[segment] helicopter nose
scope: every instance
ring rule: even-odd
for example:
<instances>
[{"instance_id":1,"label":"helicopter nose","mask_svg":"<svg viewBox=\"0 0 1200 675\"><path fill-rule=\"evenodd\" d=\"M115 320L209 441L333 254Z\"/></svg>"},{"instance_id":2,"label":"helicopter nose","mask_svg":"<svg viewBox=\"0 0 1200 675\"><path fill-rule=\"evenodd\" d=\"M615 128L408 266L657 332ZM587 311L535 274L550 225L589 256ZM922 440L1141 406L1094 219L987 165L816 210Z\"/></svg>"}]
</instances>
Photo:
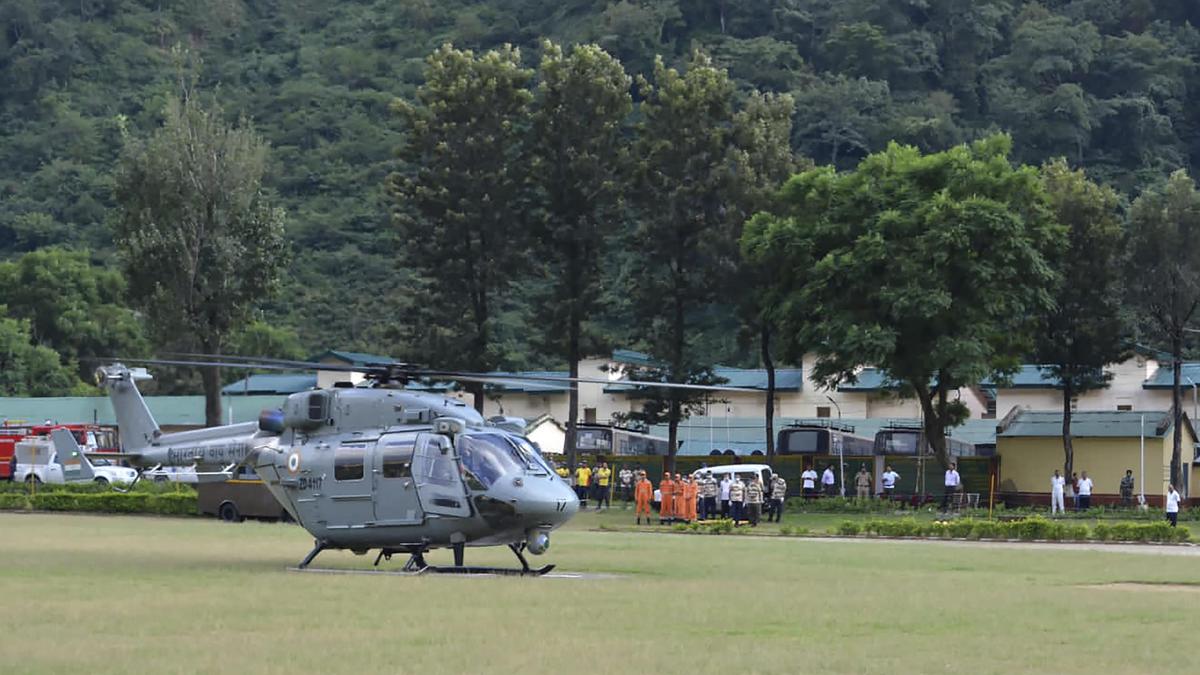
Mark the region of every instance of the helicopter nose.
<instances>
[{"instance_id":1,"label":"helicopter nose","mask_svg":"<svg viewBox=\"0 0 1200 675\"><path fill-rule=\"evenodd\" d=\"M556 527L565 523L579 511L579 501L572 489L561 480L554 478L549 485L553 486L546 490L542 498L529 505L527 511L541 520L545 524Z\"/></svg>"}]
</instances>

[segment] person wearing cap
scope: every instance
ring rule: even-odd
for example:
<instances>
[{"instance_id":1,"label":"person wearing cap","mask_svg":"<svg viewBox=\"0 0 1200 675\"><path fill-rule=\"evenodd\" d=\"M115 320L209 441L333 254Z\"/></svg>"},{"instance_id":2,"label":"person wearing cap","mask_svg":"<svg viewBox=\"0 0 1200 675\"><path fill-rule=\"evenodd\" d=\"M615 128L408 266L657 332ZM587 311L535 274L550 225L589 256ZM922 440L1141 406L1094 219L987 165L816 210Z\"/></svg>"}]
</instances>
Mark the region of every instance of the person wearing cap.
<instances>
[{"instance_id":1,"label":"person wearing cap","mask_svg":"<svg viewBox=\"0 0 1200 675\"><path fill-rule=\"evenodd\" d=\"M637 483L634 488L635 504L635 511L637 518L637 524L640 525L643 514L645 515L647 524L650 524L651 514L651 503L653 495L653 487L650 481L648 480L644 471L639 472Z\"/></svg>"},{"instance_id":2,"label":"person wearing cap","mask_svg":"<svg viewBox=\"0 0 1200 675\"><path fill-rule=\"evenodd\" d=\"M674 518L674 502L675 484L670 473L664 473L660 485L660 499L659 520L660 524L668 522Z\"/></svg>"},{"instance_id":3,"label":"person wearing cap","mask_svg":"<svg viewBox=\"0 0 1200 675\"><path fill-rule=\"evenodd\" d=\"M762 481L761 476L756 473L749 484L746 489L746 502L749 514L748 518L752 527L756 527L761 517L762 506L764 501L764 494L765 490Z\"/></svg>"},{"instance_id":4,"label":"person wearing cap","mask_svg":"<svg viewBox=\"0 0 1200 675\"><path fill-rule=\"evenodd\" d=\"M856 475L856 485L857 499L862 500L870 500L872 484L872 475L867 469L865 464L861 464L859 472Z\"/></svg>"},{"instance_id":5,"label":"person wearing cap","mask_svg":"<svg viewBox=\"0 0 1200 675\"><path fill-rule=\"evenodd\" d=\"M771 487L771 495L772 507L770 512L773 517L774 522L781 522L781 517L783 512L787 489L787 482L780 474L776 473L772 478ZM768 523L772 520L769 516Z\"/></svg>"},{"instance_id":6,"label":"person wearing cap","mask_svg":"<svg viewBox=\"0 0 1200 675\"><path fill-rule=\"evenodd\" d=\"M730 487L730 498L731 514L735 527L741 519L742 521L746 486L740 479L735 476Z\"/></svg>"}]
</instances>

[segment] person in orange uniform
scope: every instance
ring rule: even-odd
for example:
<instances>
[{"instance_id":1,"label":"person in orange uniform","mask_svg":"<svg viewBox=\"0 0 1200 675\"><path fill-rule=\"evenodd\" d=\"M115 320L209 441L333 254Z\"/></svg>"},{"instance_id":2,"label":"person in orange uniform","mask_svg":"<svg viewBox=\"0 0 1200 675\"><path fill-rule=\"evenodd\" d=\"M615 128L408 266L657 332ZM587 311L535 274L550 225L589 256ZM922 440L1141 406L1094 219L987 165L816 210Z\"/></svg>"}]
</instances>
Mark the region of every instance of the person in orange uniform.
<instances>
[{"instance_id":1,"label":"person in orange uniform","mask_svg":"<svg viewBox=\"0 0 1200 675\"><path fill-rule=\"evenodd\" d=\"M635 511L637 518L637 524L641 524L641 519L644 512L648 524L650 524L651 512L651 504L653 492L653 487L651 483L647 478L645 472L639 472L637 481L634 489L635 507Z\"/></svg>"},{"instance_id":2,"label":"person in orange uniform","mask_svg":"<svg viewBox=\"0 0 1200 675\"><path fill-rule=\"evenodd\" d=\"M689 488L690 481L686 481L681 474L676 473L674 478L676 486L673 510L676 518L687 522L689 513L685 493Z\"/></svg>"},{"instance_id":3,"label":"person in orange uniform","mask_svg":"<svg viewBox=\"0 0 1200 675\"><path fill-rule=\"evenodd\" d=\"M689 476L686 484L685 497L685 501L687 512L687 518L689 522L695 522L697 519L697 509L698 483L694 478Z\"/></svg>"},{"instance_id":4,"label":"person in orange uniform","mask_svg":"<svg viewBox=\"0 0 1200 675\"><path fill-rule=\"evenodd\" d=\"M660 484L660 506L659 521L661 525L664 522L669 522L674 516L674 504L675 484L669 473L664 473L663 478Z\"/></svg>"}]
</instances>

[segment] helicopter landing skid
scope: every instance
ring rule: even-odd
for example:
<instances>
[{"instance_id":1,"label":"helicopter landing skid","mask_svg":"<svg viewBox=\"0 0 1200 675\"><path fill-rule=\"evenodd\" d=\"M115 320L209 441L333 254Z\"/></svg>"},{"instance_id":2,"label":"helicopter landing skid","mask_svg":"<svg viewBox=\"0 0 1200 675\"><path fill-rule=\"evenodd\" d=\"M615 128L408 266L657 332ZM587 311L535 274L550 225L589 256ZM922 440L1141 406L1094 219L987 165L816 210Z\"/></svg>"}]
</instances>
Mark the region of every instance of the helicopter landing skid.
<instances>
[{"instance_id":1,"label":"helicopter landing skid","mask_svg":"<svg viewBox=\"0 0 1200 675\"><path fill-rule=\"evenodd\" d=\"M431 566L425 561L422 550L408 550L410 557L401 569L402 573L419 574L500 575L511 576L542 576L554 570L556 566L552 564L537 568L531 568L523 553L524 545L509 544L509 547L521 563L521 569L490 567L468 566L463 565L463 547L455 547L455 564L451 566ZM406 551L393 549L381 549L374 563L377 568L381 560L390 560L393 554Z\"/></svg>"}]
</instances>

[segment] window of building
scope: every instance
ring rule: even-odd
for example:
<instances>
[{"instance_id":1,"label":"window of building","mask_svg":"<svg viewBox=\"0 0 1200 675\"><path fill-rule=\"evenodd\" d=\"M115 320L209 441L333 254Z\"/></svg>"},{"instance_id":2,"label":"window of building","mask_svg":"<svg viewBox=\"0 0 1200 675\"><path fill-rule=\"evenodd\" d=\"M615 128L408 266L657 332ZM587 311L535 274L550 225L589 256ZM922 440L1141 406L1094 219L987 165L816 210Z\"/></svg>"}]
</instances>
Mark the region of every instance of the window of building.
<instances>
[{"instance_id":1,"label":"window of building","mask_svg":"<svg viewBox=\"0 0 1200 675\"><path fill-rule=\"evenodd\" d=\"M359 480L363 478L364 472L364 461L365 453L364 448L355 446L343 446L336 450L334 458L334 476L337 481Z\"/></svg>"},{"instance_id":2,"label":"window of building","mask_svg":"<svg viewBox=\"0 0 1200 675\"><path fill-rule=\"evenodd\" d=\"M1117 410L1120 411L1132 411L1132 405L1123 404L1117 406Z\"/></svg>"},{"instance_id":3,"label":"window of building","mask_svg":"<svg viewBox=\"0 0 1200 675\"><path fill-rule=\"evenodd\" d=\"M831 418L831 408L827 406L818 406L816 409L816 416L819 418Z\"/></svg>"},{"instance_id":4,"label":"window of building","mask_svg":"<svg viewBox=\"0 0 1200 675\"><path fill-rule=\"evenodd\" d=\"M987 406L983 418L986 419L995 419L997 414L997 401L995 397L987 398Z\"/></svg>"},{"instance_id":5,"label":"window of building","mask_svg":"<svg viewBox=\"0 0 1200 675\"><path fill-rule=\"evenodd\" d=\"M1072 412L1078 411L1078 397L1073 397L1070 402L1070 408Z\"/></svg>"},{"instance_id":6,"label":"window of building","mask_svg":"<svg viewBox=\"0 0 1200 675\"><path fill-rule=\"evenodd\" d=\"M584 408L584 422L590 424L596 423L597 419L597 412L596 408Z\"/></svg>"}]
</instances>

